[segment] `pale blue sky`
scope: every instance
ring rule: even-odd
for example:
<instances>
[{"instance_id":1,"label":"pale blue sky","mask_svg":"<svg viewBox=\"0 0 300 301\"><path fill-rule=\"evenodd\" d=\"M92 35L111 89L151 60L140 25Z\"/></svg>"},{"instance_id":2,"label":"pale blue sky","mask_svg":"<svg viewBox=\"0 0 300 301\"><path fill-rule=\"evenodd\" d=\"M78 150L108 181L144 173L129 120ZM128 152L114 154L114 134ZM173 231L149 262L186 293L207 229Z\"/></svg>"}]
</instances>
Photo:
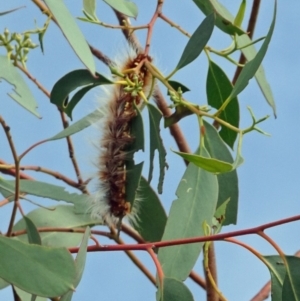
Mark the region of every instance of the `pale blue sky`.
<instances>
[{"instance_id":1,"label":"pale blue sky","mask_svg":"<svg viewBox=\"0 0 300 301\"><path fill-rule=\"evenodd\" d=\"M224 228L223 232L238 230L298 214L300 210L300 179L299 175L300 163L298 150L300 126L298 120L300 88L300 79L298 54L300 46L299 34L300 30L299 19L300 5L298 1L290 0L288 5L283 1L279 1L277 21L273 38L263 64L276 101L278 118L274 119L271 108L267 105L254 80L251 81L247 89L239 96L241 111L241 127L248 126L251 121L246 107L250 105L257 117L272 116L259 126L272 136L267 137L255 132L249 134L244 138L243 148L244 164L238 169L240 194L238 224ZM86 300L155 300L155 289L141 272L122 253L89 253L83 278L73 297L73 301ZM269 274L265 266L250 253L240 247L223 242L216 242L216 248L220 288L229 301L250 300L269 278ZM51 136L61 130L60 119L54 106L49 104L48 99L29 81L29 85L39 104L39 111L43 118L39 120L19 106L5 94L10 91L10 86L3 81L0 86L0 112L10 126L19 153L35 142ZM51 24L45 38L45 56L37 49L29 56L28 70L50 91L55 81L69 71L83 67L55 25ZM154 30L151 52L159 68L167 74L177 63L188 39L159 19ZM24 158L23 165L41 165L61 171L74 178L73 171L68 159L64 141L58 141L39 147ZM12 14L0 17L0 33L6 26L12 31L23 31L34 27L34 18L40 27L45 19L32 2L19 0L1 2L0 11L9 9L26 4L26 8ZM113 58L124 49L125 42L121 32L78 22L88 41ZM205 104L205 81L207 70L206 56L202 55L195 62L176 74L175 79L188 85L192 91L187 96L192 102ZM202 14L191 1L175 1L165 0L164 13L192 34L203 18ZM168 152L167 160L170 166L166 176L165 191L161 199L167 211L175 197L174 191L184 171L184 164L173 164L178 157L169 150L176 147L167 130L162 129L165 146ZM274 228L266 232L282 247L286 254L294 254L300 247L298 237L300 222ZM92 131L87 131L74 136L77 157L84 174L88 177L94 170L90 159L94 152L90 142L93 136ZM273 9L273 1L262 1L255 37L266 35L270 23ZM95 108L96 92L92 91L74 111L74 122ZM196 120L193 116L179 122L193 150L198 142L193 131ZM140 13L137 19L139 24L151 17L155 8L156 1L148 1L136 0ZM276 254L272 247L256 236L239 238L254 247L264 255ZM113 12L100 0L97 12L98 18L109 23L115 22ZM216 29L209 45L218 48L227 46L230 40ZM12 163L3 132L0 130L0 158ZM11 207L7 206L0 211L0 230L6 232ZM67 0L66 4L74 16L81 16L82 1ZM192 290L196 301L204 300L204 292L188 279L187 284ZM232 13L236 13L240 1L223 0L219 1L229 8ZM216 57L215 61L219 63L232 79L234 68L223 60ZM154 266L148 254L136 253L154 274ZM12 300L11 289L0 290L0 300ZM58 184L62 184L44 175L31 173L36 179ZM108 70L101 62L97 62L97 71L108 74ZM144 42L146 32L139 32L138 37ZM201 259L196 265L195 270L201 272ZM29 211L34 208L26 204L24 208ZM249 1L248 11L253 2ZM106 241L101 238L101 244Z\"/></svg>"}]
</instances>

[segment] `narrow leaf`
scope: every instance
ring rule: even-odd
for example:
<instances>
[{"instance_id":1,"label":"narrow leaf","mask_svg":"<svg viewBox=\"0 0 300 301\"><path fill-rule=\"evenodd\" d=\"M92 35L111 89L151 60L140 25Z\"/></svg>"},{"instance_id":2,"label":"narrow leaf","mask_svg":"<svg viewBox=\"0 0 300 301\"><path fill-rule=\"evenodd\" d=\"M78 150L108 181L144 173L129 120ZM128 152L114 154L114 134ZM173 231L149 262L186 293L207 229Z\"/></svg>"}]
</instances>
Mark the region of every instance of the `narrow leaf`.
<instances>
[{"instance_id":1,"label":"narrow leaf","mask_svg":"<svg viewBox=\"0 0 300 301\"><path fill-rule=\"evenodd\" d=\"M171 80L168 81L168 82L172 87L174 90L178 91L179 87L180 88L182 93L184 93L190 91L190 89L184 85L179 82ZM169 92L168 90L168 95L170 95Z\"/></svg>"},{"instance_id":2,"label":"narrow leaf","mask_svg":"<svg viewBox=\"0 0 300 301\"><path fill-rule=\"evenodd\" d=\"M82 207L82 203L86 203L89 197L87 195L67 192L64 187L59 186L43 182L27 180L20 180L20 193L23 193L51 199L57 201L64 201L75 205L75 211L78 213L84 213L80 210ZM11 192L14 192L15 188L15 180L8 180L0 179L0 191L5 198L11 195ZM2 188L4 187L7 189L6 191Z\"/></svg>"},{"instance_id":3,"label":"narrow leaf","mask_svg":"<svg viewBox=\"0 0 300 301\"><path fill-rule=\"evenodd\" d=\"M240 35L245 34L247 33L241 29L233 24L234 20L234 18L224 6L216 0L193 0L193 1L203 13L207 16L214 12L216 15L216 22L215 22L217 27L224 32L230 35L234 35L236 34Z\"/></svg>"},{"instance_id":4,"label":"narrow leaf","mask_svg":"<svg viewBox=\"0 0 300 301\"><path fill-rule=\"evenodd\" d=\"M300 301L300 258L299 258L295 256L286 256L287 264L288 262L288 267L286 275L283 283L282 294L282 300L296 301Z\"/></svg>"},{"instance_id":5,"label":"narrow leaf","mask_svg":"<svg viewBox=\"0 0 300 301\"><path fill-rule=\"evenodd\" d=\"M78 57L82 62L90 71L93 75L96 72L94 60L92 54L86 41L82 33L76 23L73 16L70 13L63 1L51 0L44 0L44 1L55 18L64 35Z\"/></svg>"},{"instance_id":6,"label":"narrow leaf","mask_svg":"<svg viewBox=\"0 0 300 301\"><path fill-rule=\"evenodd\" d=\"M225 221L223 221L223 225L236 224L237 220L238 206L238 197L239 195L237 170L232 171L227 173L218 174L217 176L219 188L218 202L217 205L218 209L227 199L231 200L226 208ZM232 156L230 152L220 137L218 133L214 127L208 123L204 121L205 131L204 139L205 143L205 146L211 157L233 164L233 160Z\"/></svg>"},{"instance_id":7,"label":"narrow leaf","mask_svg":"<svg viewBox=\"0 0 300 301\"><path fill-rule=\"evenodd\" d=\"M48 210L41 208L32 211L26 216L33 221L37 228L49 227L49 225L54 228L65 228L69 229L76 228L84 228L89 225L92 225L96 222L91 219L90 214L83 215L74 213L74 207L66 205L56 206L55 210ZM74 247L78 245L82 239L82 233L76 233L58 232L52 231L54 232L40 232L42 243L45 246ZM16 224L13 228L13 231L18 231L22 230L26 228L25 221L22 217ZM27 235L19 235L18 238L22 241L27 242Z\"/></svg>"},{"instance_id":8,"label":"narrow leaf","mask_svg":"<svg viewBox=\"0 0 300 301\"><path fill-rule=\"evenodd\" d=\"M24 6L20 6L22 7L18 7L7 11L0 12L0 16L2 16L6 14L8 14L20 9L26 7Z\"/></svg>"},{"instance_id":9,"label":"narrow leaf","mask_svg":"<svg viewBox=\"0 0 300 301\"><path fill-rule=\"evenodd\" d=\"M174 153L178 154L179 155L186 160L205 170L209 172L216 173L216 174L221 173L232 171L233 166L231 164L217 159L204 157L200 155L198 155L186 153L174 151Z\"/></svg>"},{"instance_id":10,"label":"narrow leaf","mask_svg":"<svg viewBox=\"0 0 300 301\"><path fill-rule=\"evenodd\" d=\"M229 97L231 99L235 97L241 92L245 89L244 88L248 85L250 79L254 76L262 62L263 59L266 53L274 30L276 18L277 3L275 0L274 12L273 19L270 28L266 37L260 49L257 53L254 59L246 63L241 72L231 93Z\"/></svg>"},{"instance_id":11,"label":"narrow leaf","mask_svg":"<svg viewBox=\"0 0 300 301\"><path fill-rule=\"evenodd\" d=\"M0 260L0 277L6 281L15 285L23 290L32 294L44 297L55 297L63 294L73 287L73 283L76 273L74 262L70 253L64 248L52 248L29 244L22 243L22 242L5 237L0 237L0 251L1 255ZM30 277L27 276L30 270ZM24 273L24 271L28 271L28 273Z\"/></svg>"},{"instance_id":12,"label":"narrow leaf","mask_svg":"<svg viewBox=\"0 0 300 301\"><path fill-rule=\"evenodd\" d=\"M241 27L241 25L243 21L246 8L246 0L242 0L242 1L239 8L238 12L234 20L234 25L239 26L237 27Z\"/></svg>"},{"instance_id":13,"label":"narrow leaf","mask_svg":"<svg viewBox=\"0 0 300 301\"><path fill-rule=\"evenodd\" d=\"M95 111L82 118L65 129L57 134L46 140L51 141L61 139L79 132L88 127L92 124L98 121L103 117L105 116L103 111L99 110L95 110Z\"/></svg>"},{"instance_id":14,"label":"narrow leaf","mask_svg":"<svg viewBox=\"0 0 300 301\"><path fill-rule=\"evenodd\" d=\"M222 69L212 61L209 61L209 67L207 76L206 89L207 94L208 104L218 110L222 105L229 95L231 94L233 87L230 81ZM219 117L223 120L232 125L238 128L239 124L239 105L237 97L234 97L231 101L220 115ZM223 125L219 134L226 143L232 148L237 137L237 132L230 129Z\"/></svg>"},{"instance_id":15,"label":"narrow leaf","mask_svg":"<svg viewBox=\"0 0 300 301\"><path fill-rule=\"evenodd\" d=\"M176 192L178 199L173 202L171 208L162 240L166 240L195 237L206 235L205 234L202 226L204 222L211 225L213 216L215 211L218 197L218 188L217 177L213 174L197 167L193 164L189 164L181 180ZM159 249L158 257L166 277L175 278L182 281L186 279L193 267L202 249L203 243L192 244L168 247Z\"/></svg>"},{"instance_id":16,"label":"narrow leaf","mask_svg":"<svg viewBox=\"0 0 300 301\"><path fill-rule=\"evenodd\" d=\"M162 140L160 136L160 130L159 126L162 115L160 111L154 106L153 105L148 103L147 105L148 109L149 116L150 130L150 165L149 169L148 182L150 183L152 178L153 168L153 164L154 154L156 149L158 150L159 158L160 173L159 177L158 190L159 193L162 193L162 190L165 172L165 168L167 168L166 157L166 153Z\"/></svg>"},{"instance_id":17,"label":"narrow leaf","mask_svg":"<svg viewBox=\"0 0 300 301\"><path fill-rule=\"evenodd\" d=\"M162 237L166 222L167 218L165 211L157 195L151 187L145 178L142 177L140 181L137 194L138 210L137 218L134 220L130 220L131 224L143 238L146 241L151 242L160 241Z\"/></svg>"},{"instance_id":18,"label":"narrow leaf","mask_svg":"<svg viewBox=\"0 0 300 301\"><path fill-rule=\"evenodd\" d=\"M80 69L72 71L65 75L56 82L52 89L50 99L51 103L55 104L66 112L69 117L71 117L72 111L76 105L85 94L92 88L99 85L107 84L111 84L112 82L97 72L95 78L88 70L84 69ZM81 90L76 93L70 101L70 102L66 104L66 100L69 94L76 89L82 86L86 86Z\"/></svg>"},{"instance_id":19,"label":"narrow leaf","mask_svg":"<svg viewBox=\"0 0 300 301\"><path fill-rule=\"evenodd\" d=\"M166 276L163 280L163 283L159 293L160 299L157 300L162 301L194 301L193 295L192 294L185 284L182 283L182 282L172 278L168 278Z\"/></svg>"},{"instance_id":20,"label":"narrow leaf","mask_svg":"<svg viewBox=\"0 0 300 301\"><path fill-rule=\"evenodd\" d=\"M271 277L271 287L272 301L279 301L290 300L288 299L282 299L282 288L284 281L286 273L286 268L284 262L283 262L281 257L277 255L278 256L264 256L264 258L268 263L267 267L268 267Z\"/></svg>"},{"instance_id":21,"label":"narrow leaf","mask_svg":"<svg viewBox=\"0 0 300 301\"><path fill-rule=\"evenodd\" d=\"M83 0L83 8L85 13L93 20L98 20L97 16L96 18L96 12L95 14L96 8L96 1L94 0Z\"/></svg>"},{"instance_id":22,"label":"narrow leaf","mask_svg":"<svg viewBox=\"0 0 300 301\"><path fill-rule=\"evenodd\" d=\"M2 78L10 84L14 86L13 93L9 93L7 94L27 110L36 116L36 117L41 118L39 114L36 109L37 107L37 103L32 94L26 83L18 71L13 65L11 61L5 56L0 56L0 78Z\"/></svg>"},{"instance_id":23,"label":"narrow leaf","mask_svg":"<svg viewBox=\"0 0 300 301\"><path fill-rule=\"evenodd\" d=\"M138 9L135 3L129 1L119 0L104 0L104 2L105 2L114 9L123 14L129 17L131 17L136 18L138 13Z\"/></svg>"},{"instance_id":24,"label":"narrow leaf","mask_svg":"<svg viewBox=\"0 0 300 301\"><path fill-rule=\"evenodd\" d=\"M43 245L42 244L41 238L37 229L33 222L32 223L31 219L26 216L24 216L24 220L26 224L26 231L27 229L28 242L31 244Z\"/></svg>"},{"instance_id":25,"label":"narrow leaf","mask_svg":"<svg viewBox=\"0 0 300 301\"><path fill-rule=\"evenodd\" d=\"M82 240L80 247L75 260L76 272L76 278L74 282L74 287L76 288L79 284L83 274L85 266L88 242L91 232L89 227L87 227ZM71 301L73 294L73 290L71 290L61 297L60 301Z\"/></svg>"},{"instance_id":26,"label":"narrow leaf","mask_svg":"<svg viewBox=\"0 0 300 301\"><path fill-rule=\"evenodd\" d=\"M211 36L212 33L214 28L215 20L215 15L216 14L212 13L208 15L196 30L191 37L188 42L178 63L176 67L176 71L184 67L196 59L200 54L206 45Z\"/></svg>"}]
</instances>

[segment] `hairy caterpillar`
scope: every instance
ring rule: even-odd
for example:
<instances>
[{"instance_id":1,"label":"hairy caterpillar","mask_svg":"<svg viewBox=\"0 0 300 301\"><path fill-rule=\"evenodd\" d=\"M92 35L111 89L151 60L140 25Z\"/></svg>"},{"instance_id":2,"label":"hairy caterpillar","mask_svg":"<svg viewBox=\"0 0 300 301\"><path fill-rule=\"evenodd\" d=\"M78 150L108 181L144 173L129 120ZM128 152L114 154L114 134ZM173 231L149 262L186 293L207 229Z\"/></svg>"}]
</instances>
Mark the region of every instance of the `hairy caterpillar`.
<instances>
[{"instance_id":1,"label":"hairy caterpillar","mask_svg":"<svg viewBox=\"0 0 300 301\"><path fill-rule=\"evenodd\" d=\"M119 75L117 79L121 81L127 81L128 85L120 84L115 84L108 94L109 99L105 106L105 117L101 124L102 138L100 142L100 152L98 160L98 177L99 181L98 190L96 197L93 201L92 212L92 217L98 219L109 225L119 225L123 217L132 215L136 213L137 208L132 208L131 204L126 199L126 181L131 180L126 178L126 162L128 158L127 148L133 143L135 138L131 133L131 122L137 116L136 107L141 105L144 100L140 95L148 95L153 85L153 81L152 76L145 66L144 61L151 61L150 57L131 49L130 49L126 60L119 65L112 66L117 70Z\"/></svg>"}]
</instances>

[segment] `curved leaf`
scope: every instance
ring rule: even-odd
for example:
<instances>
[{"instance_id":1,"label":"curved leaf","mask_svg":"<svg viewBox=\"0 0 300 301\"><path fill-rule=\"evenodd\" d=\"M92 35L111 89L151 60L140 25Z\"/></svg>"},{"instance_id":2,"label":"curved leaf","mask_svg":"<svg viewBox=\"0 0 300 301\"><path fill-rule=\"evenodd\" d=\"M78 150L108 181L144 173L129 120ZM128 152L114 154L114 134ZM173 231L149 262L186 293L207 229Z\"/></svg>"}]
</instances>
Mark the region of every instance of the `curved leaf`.
<instances>
[{"instance_id":1,"label":"curved leaf","mask_svg":"<svg viewBox=\"0 0 300 301\"><path fill-rule=\"evenodd\" d=\"M102 0L105 2L114 9L123 14L129 17L131 17L136 18L138 13L138 9L135 3L129 1L119 0Z\"/></svg>"},{"instance_id":2,"label":"curved leaf","mask_svg":"<svg viewBox=\"0 0 300 301\"><path fill-rule=\"evenodd\" d=\"M70 13L63 1L51 0L44 0L44 1L55 18L64 35L78 57L82 62L90 71L93 75L96 72L94 60L92 54L88 45L82 33L76 23L73 16Z\"/></svg>"},{"instance_id":3,"label":"curved leaf","mask_svg":"<svg viewBox=\"0 0 300 301\"><path fill-rule=\"evenodd\" d=\"M32 294L44 297L54 297L59 296L65 293L70 289L73 289L73 284L76 274L75 265L71 254L65 248L52 248L29 244L22 243L22 242L5 237L0 236L0 277L6 281L17 286L23 290Z\"/></svg>"},{"instance_id":4,"label":"curved leaf","mask_svg":"<svg viewBox=\"0 0 300 301\"><path fill-rule=\"evenodd\" d=\"M208 104L218 110L222 105L229 95L231 94L233 87L230 81L222 69L212 61L209 61L209 67L207 76L206 89L207 94ZM239 105L237 97L234 97L226 107L221 113L219 117L223 120L236 127L240 126L239 125ZM237 132L230 129L223 125L219 134L226 143L232 148L237 137Z\"/></svg>"},{"instance_id":5,"label":"curved leaf","mask_svg":"<svg viewBox=\"0 0 300 301\"><path fill-rule=\"evenodd\" d=\"M266 53L273 33L275 25L276 17L277 6L277 2L275 0L273 19L270 28L266 37L260 49L252 60L246 63L241 72L229 97L228 98L232 99L238 95L238 94L244 90L244 89L248 84L250 79L254 76L262 62L263 59Z\"/></svg>"},{"instance_id":6,"label":"curved leaf","mask_svg":"<svg viewBox=\"0 0 300 301\"><path fill-rule=\"evenodd\" d=\"M287 271L283 284L282 291L282 300L296 301L300 301L300 258L299 258L295 256L286 256L287 264L288 264Z\"/></svg>"},{"instance_id":7,"label":"curved leaf","mask_svg":"<svg viewBox=\"0 0 300 301\"><path fill-rule=\"evenodd\" d=\"M31 244L43 245L42 244L41 238L37 229L33 222L32 223L31 219L26 216L23 217L26 224L26 231L27 229L28 242Z\"/></svg>"},{"instance_id":8,"label":"curved leaf","mask_svg":"<svg viewBox=\"0 0 300 301\"><path fill-rule=\"evenodd\" d=\"M230 200L226 208L225 221L223 221L223 225L236 224L237 220L238 206L238 197L239 195L237 170L232 171L227 173L218 174L217 176L219 188L218 202L217 205L218 209L227 199L231 199ZM204 138L205 146L211 157L233 164L233 159L230 152L214 127L205 121L204 120L205 132ZM237 153L237 157L239 156Z\"/></svg>"},{"instance_id":9,"label":"curved leaf","mask_svg":"<svg viewBox=\"0 0 300 301\"><path fill-rule=\"evenodd\" d=\"M154 106L148 102L147 106L149 115L150 133L150 165L149 169L148 182L150 183L152 178L154 153L156 149L158 150L159 160L160 171L158 187L158 193L162 193L164 177L165 175L165 168L167 168L166 157L166 152L162 140L160 136L160 129L159 127L162 116L161 112Z\"/></svg>"},{"instance_id":10,"label":"curved leaf","mask_svg":"<svg viewBox=\"0 0 300 301\"><path fill-rule=\"evenodd\" d=\"M39 208L30 212L27 216L29 218L33 221L37 228L51 227L72 229L73 228L83 228L89 225L93 225L95 221L92 220L89 214L83 215L74 213L74 207L66 205L56 206L55 210L47 210L43 208ZM42 244L49 246L70 247L74 247L78 245L82 239L82 233L54 232L41 232L40 235L42 240ZM26 227L24 219L20 219L13 228L13 231L19 231L27 228ZM27 241L27 235L22 235L17 237L22 241Z\"/></svg>"},{"instance_id":11,"label":"curved leaf","mask_svg":"<svg viewBox=\"0 0 300 301\"><path fill-rule=\"evenodd\" d=\"M214 13L212 13L206 17L193 34L189 40L176 67L175 69L178 70L184 67L190 63L198 57L206 45L211 36L212 33L214 28L215 21L215 17Z\"/></svg>"},{"instance_id":12,"label":"curved leaf","mask_svg":"<svg viewBox=\"0 0 300 301\"><path fill-rule=\"evenodd\" d=\"M26 83L18 71L13 65L11 61L5 56L0 56L0 78L2 78L15 87L13 90L15 93L9 93L8 95L16 101L27 110L36 116L36 117L41 118L39 114L36 110L37 107L37 103L32 94Z\"/></svg>"},{"instance_id":13,"label":"curved leaf","mask_svg":"<svg viewBox=\"0 0 300 301\"><path fill-rule=\"evenodd\" d=\"M83 0L83 5L84 13L92 20L98 20L98 18L96 16L96 1L94 0Z\"/></svg>"},{"instance_id":14,"label":"curved leaf","mask_svg":"<svg viewBox=\"0 0 300 301\"><path fill-rule=\"evenodd\" d=\"M203 223L205 222L210 225L215 212L218 198L218 184L216 175L199 168L190 163L187 168L176 191L178 198L172 204L162 240L166 240L195 237L201 236L205 235L203 228ZM158 257L166 277L175 278L182 281L186 279L193 267L202 249L203 243L182 245L159 249Z\"/></svg>"},{"instance_id":15,"label":"curved leaf","mask_svg":"<svg viewBox=\"0 0 300 301\"><path fill-rule=\"evenodd\" d=\"M20 6L22 7L17 7L17 8L6 11L0 12L0 16L2 16L6 14L8 14L15 11L25 7L26 6Z\"/></svg>"},{"instance_id":16,"label":"curved leaf","mask_svg":"<svg viewBox=\"0 0 300 301\"><path fill-rule=\"evenodd\" d=\"M112 82L97 72L95 78L88 70L84 69L80 69L72 71L65 75L56 82L52 89L50 99L51 102L61 108L71 118L72 111L76 105L80 100L88 91L96 86L106 84L112 84ZM75 94L71 100L66 104L66 100L69 94L76 89L82 86L86 86Z\"/></svg>"},{"instance_id":17,"label":"curved leaf","mask_svg":"<svg viewBox=\"0 0 300 301\"><path fill-rule=\"evenodd\" d=\"M139 184L137 196L138 206L138 212L136 220L130 220L131 225L135 228L138 233L142 236L145 241L152 242L160 241L162 237L166 222L167 218L165 211L157 195L146 180L142 177Z\"/></svg>"},{"instance_id":18,"label":"curved leaf","mask_svg":"<svg viewBox=\"0 0 300 301\"><path fill-rule=\"evenodd\" d=\"M161 297L157 300L160 301L194 301L193 295L192 294L188 288L182 282L172 278L168 278L166 276L163 280L162 287L159 288L158 296Z\"/></svg>"},{"instance_id":19,"label":"curved leaf","mask_svg":"<svg viewBox=\"0 0 300 301\"><path fill-rule=\"evenodd\" d=\"M216 0L192 0L206 16L214 12L216 13L216 25L219 29L228 34L233 35L237 34L239 35L246 34L246 32L241 29L233 24L234 20L234 19L227 9L220 3Z\"/></svg>"}]
</instances>

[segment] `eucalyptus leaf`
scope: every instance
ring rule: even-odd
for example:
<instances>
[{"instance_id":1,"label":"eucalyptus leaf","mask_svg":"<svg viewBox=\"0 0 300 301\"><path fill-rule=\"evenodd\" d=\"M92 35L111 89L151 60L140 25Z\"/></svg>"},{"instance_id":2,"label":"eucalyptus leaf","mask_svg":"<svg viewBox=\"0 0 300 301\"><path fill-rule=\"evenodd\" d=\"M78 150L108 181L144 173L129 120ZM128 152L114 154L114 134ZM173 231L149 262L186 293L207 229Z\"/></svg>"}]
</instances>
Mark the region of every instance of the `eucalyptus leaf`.
<instances>
[{"instance_id":1,"label":"eucalyptus leaf","mask_svg":"<svg viewBox=\"0 0 300 301\"><path fill-rule=\"evenodd\" d=\"M239 35L246 34L246 32L242 29L237 26L234 25L234 19L227 9L220 3L216 0L193 0L193 1L203 13L207 16L214 12L216 15L216 22L215 22L217 27L224 32L230 35L235 35L235 34Z\"/></svg>"},{"instance_id":2,"label":"eucalyptus leaf","mask_svg":"<svg viewBox=\"0 0 300 301\"><path fill-rule=\"evenodd\" d=\"M286 256L286 258L288 266L286 275L283 283L282 292L282 300L296 301L300 301L300 258L295 256Z\"/></svg>"},{"instance_id":3,"label":"eucalyptus leaf","mask_svg":"<svg viewBox=\"0 0 300 301\"><path fill-rule=\"evenodd\" d=\"M23 217L26 224L26 231L27 229L28 242L31 244L43 245L42 244L41 238L37 229L33 222L32 223L31 219L26 216Z\"/></svg>"},{"instance_id":4,"label":"eucalyptus leaf","mask_svg":"<svg viewBox=\"0 0 300 301\"><path fill-rule=\"evenodd\" d=\"M212 13L206 17L193 34L189 40L176 67L175 69L178 70L184 67L189 64L197 58L200 54L206 45L210 38L214 28L215 20L215 15L216 14Z\"/></svg>"},{"instance_id":5,"label":"eucalyptus leaf","mask_svg":"<svg viewBox=\"0 0 300 301\"><path fill-rule=\"evenodd\" d=\"M0 237L0 251L1 255L0 260L0 277L12 284L29 293L45 297L54 297L59 296L65 293L70 289L73 289L73 282L76 275L75 265L71 254L64 248L52 248L29 244L31 245L16 240L1 236ZM23 272L27 270L27 274ZM29 273L31 277L27 277Z\"/></svg>"},{"instance_id":6,"label":"eucalyptus leaf","mask_svg":"<svg viewBox=\"0 0 300 301\"><path fill-rule=\"evenodd\" d=\"M183 93L190 91L190 89L181 83L173 80L169 80L168 82L175 91L178 91L179 87L181 91ZM170 95L169 90L167 94Z\"/></svg>"},{"instance_id":7,"label":"eucalyptus leaf","mask_svg":"<svg viewBox=\"0 0 300 301\"><path fill-rule=\"evenodd\" d=\"M208 172L190 163L187 168L181 180L176 192L178 199L173 202L170 211L162 241L176 239L204 236L203 223L212 224L212 219L214 215L218 198L218 184L216 175ZM159 248L158 257L166 277L175 278L182 281L186 279L190 273L203 247L203 243L196 243L163 248Z\"/></svg>"},{"instance_id":8,"label":"eucalyptus leaf","mask_svg":"<svg viewBox=\"0 0 300 301\"><path fill-rule=\"evenodd\" d=\"M2 78L10 84L14 86L13 93L8 93L8 95L22 106L27 110L36 116L36 117L41 118L39 114L36 109L37 107L37 103L34 97L23 78L20 74L17 69L13 64L8 58L7 56L0 56L0 78Z\"/></svg>"},{"instance_id":9,"label":"eucalyptus leaf","mask_svg":"<svg viewBox=\"0 0 300 301\"><path fill-rule=\"evenodd\" d=\"M223 225L236 224L237 220L238 208L238 197L239 195L237 170L232 170L231 172L218 174L217 176L219 188L219 193L217 207L219 208L227 199L231 200L226 208L225 221L223 221ZM232 156L230 152L214 127L205 121L204 122L205 129L204 142L205 146L211 157L233 164L233 160Z\"/></svg>"},{"instance_id":10,"label":"eucalyptus leaf","mask_svg":"<svg viewBox=\"0 0 300 301\"><path fill-rule=\"evenodd\" d=\"M96 1L94 0L83 0L83 7L85 14L87 14L91 19L92 20L98 20L97 16L96 15Z\"/></svg>"},{"instance_id":11,"label":"eucalyptus leaf","mask_svg":"<svg viewBox=\"0 0 300 301\"><path fill-rule=\"evenodd\" d=\"M86 261L87 249L88 243L91 233L91 231L89 227L87 227L82 240L80 247L75 260L76 270L76 278L74 282L74 287L76 288L79 284L82 277ZM60 301L70 301L72 298L73 294L73 290L71 290L61 297Z\"/></svg>"},{"instance_id":12,"label":"eucalyptus leaf","mask_svg":"<svg viewBox=\"0 0 300 301\"><path fill-rule=\"evenodd\" d=\"M223 104L227 97L231 94L233 87L230 81L223 70L216 64L210 60L209 65L206 84L206 89L208 104L218 110ZM238 128L239 126L239 105L237 97L234 97L226 107L221 113L219 117L226 122ZM232 148L237 137L237 132L232 130L225 126L221 125L222 128L219 134L226 143Z\"/></svg>"},{"instance_id":13,"label":"eucalyptus leaf","mask_svg":"<svg viewBox=\"0 0 300 301\"><path fill-rule=\"evenodd\" d=\"M27 194L51 199L57 201L63 201L74 204L76 213L85 213L83 208L82 203L86 203L89 199L89 195L82 194L70 193L66 191L64 187L59 186L43 182L27 180L20 180L20 192ZM15 180L8 180L0 179L0 193L5 197L11 196L15 189Z\"/></svg>"},{"instance_id":14,"label":"eucalyptus leaf","mask_svg":"<svg viewBox=\"0 0 300 301\"><path fill-rule=\"evenodd\" d=\"M158 193L162 193L164 177L165 173L165 168L167 168L166 157L166 152L162 140L160 136L160 131L159 126L162 115L160 111L156 107L149 103L148 102L147 106L149 114L150 132L150 165L149 169L148 182L150 183L152 178L153 170L153 163L155 150L158 150L159 160L160 171L158 187Z\"/></svg>"},{"instance_id":15,"label":"eucalyptus leaf","mask_svg":"<svg viewBox=\"0 0 300 301\"><path fill-rule=\"evenodd\" d=\"M142 237L145 241L152 242L156 242L161 240L166 223L167 217L164 209L156 193L151 187L145 178L141 177L137 193L138 211L136 219L130 221L131 224Z\"/></svg>"},{"instance_id":16,"label":"eucalyptus leaf","mask_svg":"<svg viewBox=\"0 0 300 301\"><path fill-rule=\"evenodd\" d=\"M51 92L50 99L51 103L55 104L60 108L71 118L73 109L85 94L91 89L99 85L108 84L113 84L110 80L98 73L97 72L95 78L87 69L81 69L77 70L74 70L68 73L58 80L53 87ZM85 87L76 93L69 102L65 102L69 94L76 89L81 86Z\"/></svg>"},{"instance_id":17,"label":"eucalyptus leaf","mask_svg":"<svg viewBox=\"0 0 300 301\"><path fill-rule=\"evenodd\" d=\"M96 71L93 56L87 43L82 33L76 23L73 16L70 13L68 9L65 5L63 1L51 0L44 0L44 1L55 18L61 30L72 48L78 57L82 62L89 70L94 75Z\"/></svg>"},{"instance_id":18,"label":"eucalyptus leaf","mask_svg":"<svg viewBox=\"0 0 300 301\"><path fill-rule=\"evenodd\" d=\"M276 17L277 6L277 2L275 0L273 19L270 28L266 37L260 49L252 60L246 63L241 72L229 97L227 98L232 99L242 92L248 84L250 79L255 75L259 68L266 53L273 33L275 25Z\"/></svg>"},{"instance_id":19,"label":"eucalyptus leaf","mask_svg":"<svg viewBox=\"0 0 300 301\"><path fill-rule=\"evenodd\" d=\"M0 278L0 290L1 290L5 288L10 285L9 283Z\"/></svg>"},{"instance_id":20,"label":"eucalyptus leaf","mask_svg":"<svg viewBox=\"0 0 300 301\"><path fill-rule=\"evenodd\" d=\"M233 25L240 27L243 21L246 8L246 0L242 0L242 1L239 8L238 12L235 18L233 23L235 24Z\"/></svg>"},{"instance_id":21,"label":"eucalyptus leaf","mask_svg":"<svg viewBox=\"0 0 300 301\"><path fill-rule=\"evenodd\" d=\"M62 205L56 207L55 210L48 210L43 208L39 208L30 212L27 216L29 218L33 221L37 228L43 228L47 227L72 229L77 228L84 228L89 225L92 225L96 222L91 219L90 214L82 215L75 214L73 206ZM82 239L82 233L70 232L47 232L40 232L43 246L74 247L78 245ZM26 226L24 218L22 218L14 225L13 230L14 232L19 231L26 229ZM22 241L27 241L27 235L26 234L17 236Z\"/></svg>"},{"instance_id":22,"label":"eucalyptus leaf","mask_svg":"<svg viewBox=\"0 0 300 301\"><path fill-rule=\"evenodd\" d=\"M20 6L22 7L18 7L7 11L0 12L0 16L2 16L6 14L8 14L20 9L24 8L26 6Z\"/></svg>"},{"instance_id":23,"label":"eucalyptus leaf","mask_svg":"<svg viewBox=\"0 0 300 301\"><path fill-rule=\"evenodd\" d=\"M158 296L160 297L156 300L161 301L194 301L193 295L192 294L185 284L182 283L182 282L172 278L164 277L162 285L163 286L159 288Z\"/></svg>"},{"instance_id":24,"label":"eucalyptus leaf","mask_svg":"<svg viewBox=\"0 0 300 301\"><path fill-rule=\"evenodd\" d=\"M74 134L79 132L88 127L92 124L95 123L105 116L105 115L104 111L100 110L95 110L95 111L82 118L65 129L57 134L48 139L47 140L47 141L58 140Z\"/></svg>"},{"instance_id":25,"label":"eucalyptus leaf","mask_svg":"<svg viewBox=\"0 0 300 301\"><path fill-rule=\"evenodd\" d=\"M286 273L286 268L284 263L281 257L277 255L273 256L264 256L264 258L268 263L267 267L268 267L271 277L271 287L272 301L279 301L290 300L288 299L282 299L282 288L284 281Z\"/></svg>"},{"instance_id":26,"label":"eucalyptus leaf","mask_svg":"<svg viewBox=\"0 0 300 301\"><path fill-rule=\"evenodd\" d=\"M114 9L119 12L129 17L131 17L136 18L138 14L138 9L135 3L131 2L132 1L120 0L102 0L105 2Z\"/></svg>"}]
</instances>

